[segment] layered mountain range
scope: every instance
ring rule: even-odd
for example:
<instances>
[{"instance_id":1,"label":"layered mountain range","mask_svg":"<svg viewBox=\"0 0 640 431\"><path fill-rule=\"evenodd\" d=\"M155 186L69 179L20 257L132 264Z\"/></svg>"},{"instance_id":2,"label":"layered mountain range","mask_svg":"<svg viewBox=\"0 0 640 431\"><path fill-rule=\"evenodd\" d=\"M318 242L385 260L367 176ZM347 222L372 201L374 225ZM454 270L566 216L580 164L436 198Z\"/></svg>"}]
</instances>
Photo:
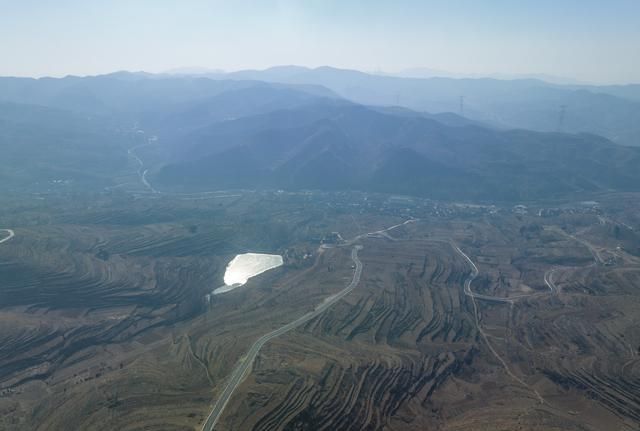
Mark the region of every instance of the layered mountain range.
<instances>
[{"instance_id":1,"label":"layered mountain range","mask_svg":"<svg viewBox=\"0 0 640 431\"><path fill-rule=\"evenodd\" d=\"M123 72L100 76L32 79L0 77L0 143L13 168L2 171L3 183L19 188L27 181L71 180L89 187L107 186L116 181L109 174L120 175L132 167L127 151L133 144L123 138L123 131L133 130L153 139L153 157L145 161L149 181L160 191L190 191L248 188L344 190L350 189L451 199L508 201L559 197L610 190L636 190L640 188L640 148L634 147L640 135L640 102L636 86L616 87L561 86L534 80L428 79L387 77L329 68L282 67L259 71L194 75L159 75Z\"/></svg>"}]
</instances>

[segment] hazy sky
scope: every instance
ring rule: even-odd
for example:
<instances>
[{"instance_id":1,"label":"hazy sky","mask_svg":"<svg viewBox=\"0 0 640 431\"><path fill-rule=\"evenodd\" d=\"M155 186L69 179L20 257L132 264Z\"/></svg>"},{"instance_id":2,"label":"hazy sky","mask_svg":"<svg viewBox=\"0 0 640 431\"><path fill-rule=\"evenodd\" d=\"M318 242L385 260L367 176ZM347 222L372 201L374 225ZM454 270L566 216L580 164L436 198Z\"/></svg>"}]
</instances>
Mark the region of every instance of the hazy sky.
<instances>
[{"instance_id":1,"label":"hazy sky","mask_svg":"<svg viewBox=\"0 0 640 431\"><path fill-rule=\"evenodd\" d=\"M267 0L261 1L169 0L0 0L0 75L30 76L104 73L116 70L143 70L155 72L178 67L195 66L232 70L290 64L313 66L326 65L364 70L400 71L407 68L422 67L467 73L543 73L596 82L640 82L640 0L352 0Z\"/></svg>"}]
</instances>

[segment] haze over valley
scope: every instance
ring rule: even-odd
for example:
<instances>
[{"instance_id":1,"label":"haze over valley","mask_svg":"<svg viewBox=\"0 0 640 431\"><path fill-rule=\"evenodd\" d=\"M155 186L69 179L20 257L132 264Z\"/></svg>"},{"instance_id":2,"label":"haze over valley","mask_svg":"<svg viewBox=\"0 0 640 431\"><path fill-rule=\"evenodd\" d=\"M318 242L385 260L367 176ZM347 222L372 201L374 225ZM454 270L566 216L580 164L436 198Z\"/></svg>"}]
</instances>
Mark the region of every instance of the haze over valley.
<instances>
[{"instance_id":1,"label":"haze over valley","mask_svg":"<svg viewBox=\"0 0 640 431\"><path fill-rule=\"evenodd\" d=\"M577 89L528 80L522 81L387 78L328 68L310 69L287 67L262 71L210 76L179 76L121 73L95 77L51 79L1 78L5 142L25 140L24 129L40 134L11 149L7 157L21 163L34 152L47 160L29 163L36 173L4 171L3 188L29 187L35 177L44 183L58 181L136 189L136 179L124 186L100 175L103 169L110 173L118 169L125 178L131 168L133 148L145 175L146 189L183 192L231 188L357 190L417 195L425 197L506 201L562 197L571 194L607 190L634 191L638 189L638 148L640 104L629 85L627 96L611 95L608 87ZM64 127L73 127L73 135L65 135L52 149L44 136L64 132ZM401 107L390 100L397 90L414 95ZM465 94L463 112L456 112L460 94ZM49 166L50 156L64 158L64 162ZM82 169L84 163L97 163L97 169ZM475 106L474 97L493 107ZM89 140L81 152L74 147ZM378 96L373 95L373 88L380 88ZM516 118L519 111L527 121Z\"/></svg>"}]
</instances>

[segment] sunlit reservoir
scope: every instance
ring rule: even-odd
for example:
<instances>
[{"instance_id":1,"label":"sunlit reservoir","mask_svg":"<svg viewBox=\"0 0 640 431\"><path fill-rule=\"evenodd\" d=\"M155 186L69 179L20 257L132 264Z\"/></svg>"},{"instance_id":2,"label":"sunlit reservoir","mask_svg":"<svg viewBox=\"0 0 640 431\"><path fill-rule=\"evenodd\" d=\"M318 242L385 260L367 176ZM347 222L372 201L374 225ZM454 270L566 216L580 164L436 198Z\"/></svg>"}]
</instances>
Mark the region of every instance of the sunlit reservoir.
<instances>
[{"instance_id":1,"label":"sunlit reservoir","mask_svg":"<svg viewBox=\"0 0 640 431\"><path fill-rule=\"evenodd\" d=\"M245 284L249 278L253 277L271 269L276 268L283 265L283 258L279 255L253 253L237 254L227 265L224 277L224 281L225 285L214 290L212 294L219 294L227 292Z\"/></svg>"}]
</instances>

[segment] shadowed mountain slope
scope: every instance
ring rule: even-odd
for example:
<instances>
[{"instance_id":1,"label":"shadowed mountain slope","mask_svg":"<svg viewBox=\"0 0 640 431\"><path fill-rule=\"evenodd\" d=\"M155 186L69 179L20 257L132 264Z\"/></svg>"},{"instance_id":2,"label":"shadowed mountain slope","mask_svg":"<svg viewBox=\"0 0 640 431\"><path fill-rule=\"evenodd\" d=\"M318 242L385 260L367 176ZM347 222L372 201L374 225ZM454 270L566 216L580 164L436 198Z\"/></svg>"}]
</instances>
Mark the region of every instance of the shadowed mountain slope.
<instances>
[{"instance_id":1,"label":"shadowed mountain slope","mask_svg":"<svg viewBox=\"0 0 640 431\"><path fill-rule=\"evenodd\" d=\"M634 190L640 187L640 175L635 167L640 163L640 150L616 145L601 137L584 134L539 133L521 130L499 131L474 126L452 127L430 119L413 116L390 115L357 105L334 104L309 107L292 111L285 110L210 126L191 135L175 151L174 161L158 171L153 179L163 186L201 189L256 186L294 189L307 188L332 189L349 188L428 196L439 198L504 200L555 197L570 193L591 192L610 189Z\"/></svg>"}]
</instances>

